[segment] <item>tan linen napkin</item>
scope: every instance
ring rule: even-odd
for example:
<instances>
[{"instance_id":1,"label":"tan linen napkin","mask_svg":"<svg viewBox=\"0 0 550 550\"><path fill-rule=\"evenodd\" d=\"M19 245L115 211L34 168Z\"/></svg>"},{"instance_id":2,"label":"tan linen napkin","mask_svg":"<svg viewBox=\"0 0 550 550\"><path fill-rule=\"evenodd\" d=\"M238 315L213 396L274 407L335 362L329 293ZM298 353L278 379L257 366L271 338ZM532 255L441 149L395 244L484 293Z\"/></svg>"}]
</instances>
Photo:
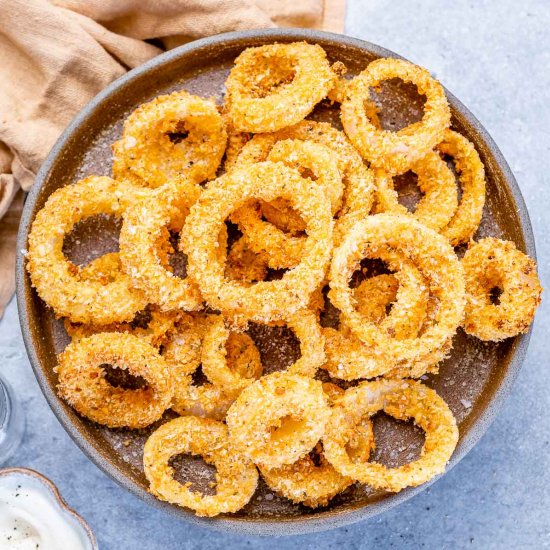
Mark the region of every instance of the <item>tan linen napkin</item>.
<instances>
[{"instance_id":1,"label":"tan linen napkin","mask_svg":"<svg viewBox=\"0 0 550 550\"><path fill-rule=\"evenodd\" d=\"M85 104L108 84L128 70L161 53L162 49L146 41L151 39L168 49L200 37L233 30L278 27L309 27L342 32L346 0L178 0L0 0L0 318L13 293L14 275L15 237L23 199L21 192L17 201L13 200L20 188L26 191L31 187L38 169L64 127Z\"/></svg>"}]
</instances>

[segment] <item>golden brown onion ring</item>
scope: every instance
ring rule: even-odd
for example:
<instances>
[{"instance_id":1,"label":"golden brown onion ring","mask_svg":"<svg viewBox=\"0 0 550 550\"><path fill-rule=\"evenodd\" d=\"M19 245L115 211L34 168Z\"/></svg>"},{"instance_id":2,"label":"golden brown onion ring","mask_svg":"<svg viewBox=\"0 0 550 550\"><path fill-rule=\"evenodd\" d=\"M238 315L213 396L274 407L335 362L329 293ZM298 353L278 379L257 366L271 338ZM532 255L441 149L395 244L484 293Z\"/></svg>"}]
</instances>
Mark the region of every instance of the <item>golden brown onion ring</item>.
<instances>
[{"instance_id":1,"label":"golden brown onion ring","mask_svg":"<svg viewBox=\"0 0 550 550\"><path fill-rule=\"evenodd\" d=\"M202 305L202 298L196 283L188 277L182 278L174 275L165 254L169 239L168 229L180 230L189 209L196 201L199 195L199 187L189 182L185 182L175 185L169 184L153 191L150 198L138 202L125 212L119 240L120 246L120 256L126 273L131 277L134 284L143 291L150 303L157 304L163 311L178 309L190 311L199 309Z\"/></svg>"},{"instance_id":2,"label":"golden brown onion ring","mask_svg":"<svg viewBox=\"0 0 550 550\"><path fill-rule=\"evenodd\" d=\"M462 260L466 279L466 304L464 330L482 340L496 341L515 336L528 330L541 299L542 288L537 273L535 261L517 249L514 243L493 238L485 238L472 245L467 251ZM498 303L491 302L491 293L495 289L499 289Z\"/></svg>"},{"instance_id":3,"label":"golden brown onion ring","mask_svg":"<svg viewBox=\"0 0 550 550\"><path fill-rule=\"evenodd\" d=\"M365 70L346 85L346 97L341 106L341 119L345 130L351 141L359 151L374 167L381 168L392 174L401 174L408 170L443 139L445 129L449 126L451 117L450 110L443 87L424 69L404 60L389 58L381 58L370 63ZM424 115L421 121L412 124L396 132L389 131L378 128L369 117L364 107L364 100L370 100L370 88L379 86L380 81L397 78L416 86L420 95L426 96Z\"/></svg>"},{"instance_id":4,"label":"golden brown onion ring","mask_svg":"<svg viewBox=\"0 0 550 550\"><path fill-rule=\"evenodd\" d=\"M183 178L197 183L215 177L226 147L227 135L223 121L214 102L191 94L183 90L167 95L163 95L139 106L125 121L122 138L113 144L113 173L115 178L123 180L128 179L133 183L155 188Z\"/></svg>"},{"instance_id":5,"label":"golden brown onion ring","mask_svg":"<svg viewBox=\"0 0 550 550\"><path fill-rule=\"evenodd\" d=\"M330 256L332 237L332 218L327 200L319 186L309 180L302 178L298 172L280 163L262 162L234 170L209 184L191 210L182 232L183 238L180 245L188 257L188 273L199 285L202 295L211 307L221 311L243 315L251 320L266 322L284 319L307 306L310 296L323 279ZM280 280L258 282L252 286L246 286L227 279L224 274L224 263L216 252L218 234L227 216L251 199L272 200L280 196L287 199L299 211L306 222L308 236L301 261L296 267L285 273Z\"/></svg>"},{"instance_id":6,"label":"golden brown onion ring","mask_svg":"<svg viewBox=\"0 0 550 550\"><path fill-rule=\"evenodd\" d=\"M314 177L313 181L321 187L330 205L333 215L339 210L343 191L342 177L338 168L337 158L333 151L324 145L312 141L292 140L282 140L275 143L266 160L274 162L281 162L300 171L306 170ZM292 267L300 262L305 244L305 237L296 237L288 234L273 224L263 220L261 210L253 205L246 205L232 214L232 221L238 224L253 251L262 253L267 257L269 266L274 269Z\"/></svg>"},{"instance_id":7,"label":"golden brown onion ring","mask_svg":"<svg viewBox=\"0 0 550 550\"><path fill-rule=\"evenodd\" d=\"M260 467L260 471L265 482L272 490L296 503L301 503L312 508L326 506L333 497L353 484L353 480L338 473L324 457L322 444L318 443L311 452L294 463L271 469ZM374 446L374 440L371 420L367 418L362 422L358 424L347 446L347 452L354 462L363 462L367 461ZM323 389L331 405L345 394L344 390L331 383L323 383Z\"/></svg>"},{"instance_id":8,"label":"golden brown onion ring","mask_svg":"<svg viewBox=\"0 0 550 550\"><path fill-rule=\"evenodd\" d=\"M323 440L325 456L337 471L344 475L374 488L397 492L409 486L417 486L444 472L447 463L456 447L459 433L453 414L443 399L433 390L415 381L383 379L371 382L364 382L346 391L345 396L338 401L334 407ZM405 421L411 418L425 433L425 440L419 459L400 467L390 468L376 462L354 463L345 450L355 427L365 417L370 417L380 410L399 420Z\"/></svg>"},{"instance_id":9,"label":"golden brown onion ring","mask_svg":"<svg viewBox=\"0 0 550 550\"><path fill-rule=\"evenodd\" d=\"M60 356L55 371L58 375L58 393L82 415L97 423L112 427L143 428L160 419L165 410L170 407L173 392L169 367L156 349L131 334L117 333L99 333L70 343ZM140 389L126 389L111 385L105 378L104 364L128 371L133 376L144 378L147 387Z\"/></svg>"},{"instance_id":10,"label":"golden brown onion ring","mask_svg":"<svg viewBox=\"0 0 550 550\"><path fill-rule=\"evenodd\" d=\"M244 50L237 58L225 84L227 92L225 100L228 114L236 130L256 133L276 131L301 121L312 111L315 105L325 97L332 86L336 76L331 69L324 51L320 46L299 42L286 44L271 44Z\"/></svg>"},{"instance_id":11,"label":"golden brown onion ring","mask_svg":"<svg viewBox=\"0 0 550 550\"><path fill-rule=\"evenodd\" d=\"M160 499L194 510L198 516L212 517L222 513L237 512L248 502L256 490L258 474L253 464L234 449L228 437L226 424L211 419L190 416L177 418L161 426L149 437L145 445L143 458L145 474L150 484L149 490ZM191 489L189 483L182 484L174 479L174 470L170 463L170 459L181 454L201 456L206 463L214 465L216 469L215 482L216 491L214 495L206 495Z\"/></svg>"},{"instance_id":12,"label":"golden brown onion ring","mask_svg":"<svg viewBox=\"0 0 550 550\"><path fill-rule=\"evenodd\" d=\"M263 369L259 352L254 344L249 345L250 337L245 334L233 333L225 326L223 315L209 316L208 325L203 338L201 358L203 372L211 382L229 393L239 392L262 376ZM244 369L232 369L227 358L231 354L240 360L245 367ZM239 340L230 340L232 333ZM231 345L232 349L228 349Z\"/></svg>"},{"instance_id":13,"label":"golden brown onion ring","mask_svg":"<svg viewBox=\"0 0 550 550\"><path fill-rule=\"evenodd\" d=\"M203 315L187 314L177 325L177 329L163 349L163 355L171 370L174 387L174 396L171 408L181 415L190 415L208 417L223 421L228 409L237 396L240 390L214 385L211 379L198 386L193 381L193 375L201 365L204 336L210 325L211 319ZM226 342L226 350L225 365L229 372L239 379L258 378L262 373L262 366L258 351L252 339L246 334L231 332Z\"/></svg>"},{"instance_id":14,"label":"golden brown onion ring","mask_svg":"<svg viewBox=\"0 0 550 550\"><path fill-rule=\"evenodd\" d=\"M45 205L37 214L31 228L28 244L27 268L33 285L42 299L52 307L58 317L68 317L72 322L103 325L132 320L135 314L148 304L143 293L133 288L131 278L119 269L114 278L89 280L82 276L82 269L68 260L63 251L64 238L79 221L99 214L123 216L136 199L133 186L105 177L91 176L75 184L60 188L50 195Z\"/></svg>"},{"instance_id":15,"label":"golden brown onion ring","mask_svg":"<svg viewBox=\"0 0 550 550\"><path fill-rule=\"evenodd\" d=\"M295 462L314 448L324 432L326 422L331 413L320 382L307 377L281 372L276 372L262 378L245 389L229 409L226 420L230 433L230 438L241 451L256 463L268 468L273 468Z\"/></svg>"},{"instance_id":16,"label":"golden brown onion ring","mask_svg":"<svg viewBox=\"0 0 550 550\"><path fill-rule=\"evenodd\" d=\"M463 317L465 302L464 276L462 266L448 242L440 235L408 217L379 214L351 226L345 235L342 244L335 250L330 271L330 298L334 305L341 310L340 321L368 345L375 347L373 353L384 355L389 362L412 361L441 348L461 323ZM432 324L419 337L403 340L392 338L375 324L366 320L355 308L351 290L348 285L351 276L369 250L378 249L384 245L409 257L418 268L429 285L429 291L440 301Z\"/></svg>"},{"instance_id":17,"label":"golden brown onion ring","mask_svg":"<svg viewBox=\"0 0 550 550\"><path fill-rule=\"evenodd\" d=\"M411 166L411 171L418 175L418 186L423 195L412 212L398 202L398 193L394 190L392 178L379 171L377 180L378 184L376 196L376 213L386 212L394 214L409 215L425 226L440 232L447 226L457 210L458 202L457 186L454 175L437 153L430 151L421 159Z\"/></svg>"},{"instance_id":18,"label":"golden brown onion ring","mask_svg":"<svg viewBox=\"0 0 550 550\"><path fill-rule=\"evenodd\" d=\"M461 199L456 212L448 224L441 232L450 241L453 246L468 242L477 230L481 221L485 202L486 188L484 166L474 146L468 139L454 131L447 129L442 142L438 144L437 149L440 153L452 157L459 179L462 191Z\"/></svg>"}]
</instances>

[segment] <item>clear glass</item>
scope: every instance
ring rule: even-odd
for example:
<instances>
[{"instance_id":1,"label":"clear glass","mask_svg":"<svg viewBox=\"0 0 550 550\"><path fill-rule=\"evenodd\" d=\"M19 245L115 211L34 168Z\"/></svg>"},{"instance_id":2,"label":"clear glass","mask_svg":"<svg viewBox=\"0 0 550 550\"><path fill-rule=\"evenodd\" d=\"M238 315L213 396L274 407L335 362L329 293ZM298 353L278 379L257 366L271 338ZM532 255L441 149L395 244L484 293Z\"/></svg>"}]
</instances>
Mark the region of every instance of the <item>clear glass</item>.
<instances>
[{"instance_id":1,"label":"clear glass","mask_svg":"<svg viewBox=\"0 0 550 550\"><path fill-rule=\"evenodd\" d=\"M23 436L25 427L24 422L24 418L20 403L16 398L10 385L0 376L0 465L5 464L14 453L20 444Z\"/></svg>"}]
</instances>

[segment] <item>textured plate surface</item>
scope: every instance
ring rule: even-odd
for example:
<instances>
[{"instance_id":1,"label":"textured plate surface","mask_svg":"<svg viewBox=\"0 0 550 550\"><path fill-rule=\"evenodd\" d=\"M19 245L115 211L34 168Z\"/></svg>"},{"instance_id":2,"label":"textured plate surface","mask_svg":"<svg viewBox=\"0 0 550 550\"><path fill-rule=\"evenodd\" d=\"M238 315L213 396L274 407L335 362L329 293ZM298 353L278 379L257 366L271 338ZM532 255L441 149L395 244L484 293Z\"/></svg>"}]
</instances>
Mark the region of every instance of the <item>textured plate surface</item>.
<instances>
[{"instance_id":1,"label":"textured plate surface","mask_svg":"<svg viewBox=\"0 0 550 550\"><path fill-rule=\"evenodd\" d=\"M305 40L322 45L332 61L344 61L351 75L359 73L372 59L396 55L375 45L342 36L303 30L272 30L231 33L197 41L162 55L118 80L87 105L66 130L44 163L26 203L19 236L17 274L17 296L24 339L35 374L52 409L69 433L85 453L112 478L145 500L183 518L215 528L248 533L281 535L303 533L332 528L372 516L409 498L425 487L412 488L393 495L355 485L335 498L328 507L313 511L280 498L262 484L252 501L238 513L210 520L197 518L189 511L160 502L149 494L141 463L142 448L149 431L136 432L99 427L80 417L55 395L55 357L69 341L63 328L33 290L24 268L24 256L29 228L36 213L54 190L91 174L109 175L111 163L110 144L119 137L123 119L138 105L160 94L184 88L192 93L221 100L224 92L224 81L235 57L246 47L278 41ZM441 365L440 373L425 380L447 400L459 423L460 441L449 466L456 464L484 433L511 387L526 351L529 334L499 343L483 343L458 331L451 357ZM453 114L453 127L474 142L486 167L488 183L488 199L478 236L490 235L512 240L526 253L535 256L532 231L524 203L514 178L497 147L470 112L448 92ZM83 264L108 251L116 250L119 222L108 218L95 218L78 226L66 240L66 252L73 261ZM414 427L380 416L375 418L377 445L375 459L397 466L415 457L422 443L422 433ZM413 88L392 80L383 86L376 99L380 103L382 124L388 128L398 128L420 118L423 101ZM289 364L296 355L296 342L292 334L275 329L256 328L252 331L268 371L280 369ZM177 460L178 478L194 480L198 487L205 487L212 474L200 460L184 457ZM413 178L409 174L398 183L404 201L413 203L417 194ZM311 118L339 124L336 109L327 104L316 109Z\"/></svg>"}]
</instances>

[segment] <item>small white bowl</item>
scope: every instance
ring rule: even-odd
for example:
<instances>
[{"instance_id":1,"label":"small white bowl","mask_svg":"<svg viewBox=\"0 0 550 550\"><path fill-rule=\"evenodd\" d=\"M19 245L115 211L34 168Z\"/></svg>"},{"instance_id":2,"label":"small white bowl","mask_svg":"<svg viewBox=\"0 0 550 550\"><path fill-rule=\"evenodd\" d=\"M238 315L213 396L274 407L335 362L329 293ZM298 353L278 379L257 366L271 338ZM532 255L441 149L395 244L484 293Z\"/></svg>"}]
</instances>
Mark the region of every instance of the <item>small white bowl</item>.
<instances>
[{"instance_id":1,"label":"small white bowl","mask_svg":"<svg viewBox=\"0 0 550 550\"><path fill-rule=\"evenodd\" d=\"M61 519L74 528L77 535L81 539L82 547L87 550L98 550L98 545L95 537L91 529L85 520L67 505L56 486L47 478L41 474L31 469L17 467L13 468L0 469L0 486L4 484L17 488L18 484L22 487L38 487L46 498L49 498L54 508L59 512Z\"/></svg>"}]
</instances>

